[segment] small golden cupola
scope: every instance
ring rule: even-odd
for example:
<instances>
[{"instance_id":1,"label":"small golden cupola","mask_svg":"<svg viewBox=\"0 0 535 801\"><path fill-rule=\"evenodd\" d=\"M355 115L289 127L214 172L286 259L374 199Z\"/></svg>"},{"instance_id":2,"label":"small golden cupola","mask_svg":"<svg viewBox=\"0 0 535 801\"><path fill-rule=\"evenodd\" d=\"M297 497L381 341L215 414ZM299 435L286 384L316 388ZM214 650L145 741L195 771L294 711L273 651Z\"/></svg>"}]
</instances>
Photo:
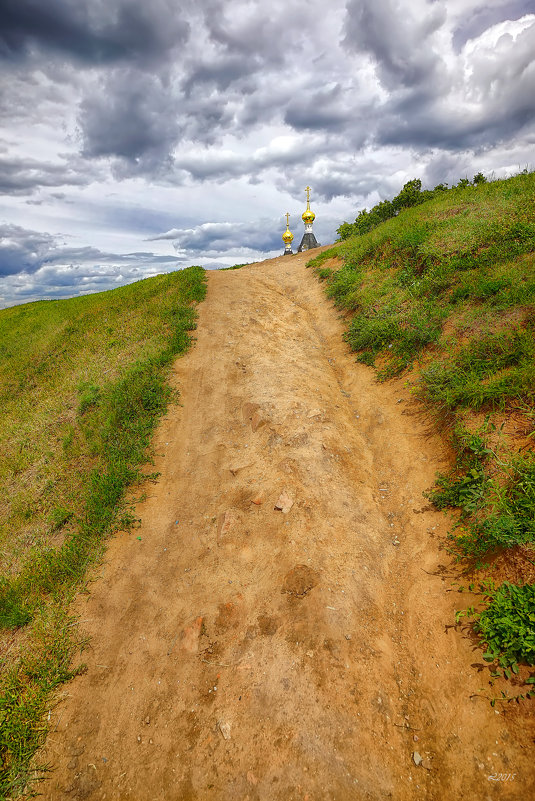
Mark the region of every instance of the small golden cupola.
<instances>
[{"instance_id":1,"label":"small golden cupola","mask_svg":"<svg viewBox=\"0 0 535 801\"><path fill-rule=\"evenodd\" d=\"M286 214L287 226L286 231L282 235L282 239L285 245L284 255L292 255L293 253L291 246L292 240L293 242L294 237L292 233L289 228L289 219L290 215L288 211Z\"/></svg>"},{"instance_id":2,"label":"small golden cupola","mask_svg":"<svg viewBox=\"0 0 535 801\"><path fill-rule=\"evenodd\" d=\"M302 213L302 218L305 224L305 225L310 224L310 225L314 222L315 218L315 214L311 211L310 206L310 187L306 186L307 198L307 208L303 214Z\"/></svg>"},{"instance_id":3,"label":"small golden cupola","mask_svg":"<svg viewBox=\"0 0 535 801\"><path fill-rule=\"evenodd\" d=\"M312 229L312 226L315 219L315 214L310 208L310 187L306 186L307 200L307 207L305 211L302 215L303 223L304 221L305 231L297 252L301 252L318 247L319 247L319 243L317 242Z\"/></svg>"}]
</instances>

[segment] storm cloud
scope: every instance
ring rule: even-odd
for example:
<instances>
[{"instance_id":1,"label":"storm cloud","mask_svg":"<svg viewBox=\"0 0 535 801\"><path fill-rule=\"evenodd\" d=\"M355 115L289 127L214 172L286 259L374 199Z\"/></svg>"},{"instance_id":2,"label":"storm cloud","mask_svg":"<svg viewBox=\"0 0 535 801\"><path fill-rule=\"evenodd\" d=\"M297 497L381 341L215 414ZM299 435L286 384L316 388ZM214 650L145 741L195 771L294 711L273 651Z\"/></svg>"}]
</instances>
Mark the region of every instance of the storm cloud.
<instances>
[{"instance_id":1,"label":"storm cloud","mask_svg":"<svg viewBox=\"0 0 535 801\"><path fill-rule=\"evenodd\" d=\"M310 184L319 239L331 242L341 221L397 192L408 179L420 177L427 186L480 172L502 176L530 165L535 137L535 14L530 0L333 0L328 9L312 0L273 0L268 6L243 0L154 0L147 6L135 0L1 0L0 61L2 65L0 156L0 221L3 225L2 275L39 276L39 287L70 286L75 293L186 265L189 258L209 264L244 260L242 255L278 252L284 211L289 210L299 239L305 186ZM3 285L4 304L35 296L36 285L9 297L16 284ZM156 252L144 252L148 236Z\"/></svg>"},{"instance_id":2,"label":"storm cloud","mask_svg":"<svg viewBox=\"0 0 535 801\"><path fill-rule=\"evenodd\" d=\"M125 0L108 2L101 0L83 3L72 0L2 0L0 7L2 26L0 30L0 57L7 59L31 57L35 51L60 54L84 65L105 64L121 61L143 61L157 59L188 37L189 25L182 18L176 3L166 0L153 0L149 5Z\"/></svg>"},{"instance_id":3,"label":"storm cloud","mask_svg":"<svg viewBox=\"0 0 535 801\"><path fill-rule=\"evenodd\" d=\"M97 175L91 170L79 159L64 160L58 163L37 160L30 157L25 158L4 156L0 155L0 194L11 195L25 195L32 194L34 190L41 187L74 186L83 186L97 179Z\"/></svg>"}]
</instances>

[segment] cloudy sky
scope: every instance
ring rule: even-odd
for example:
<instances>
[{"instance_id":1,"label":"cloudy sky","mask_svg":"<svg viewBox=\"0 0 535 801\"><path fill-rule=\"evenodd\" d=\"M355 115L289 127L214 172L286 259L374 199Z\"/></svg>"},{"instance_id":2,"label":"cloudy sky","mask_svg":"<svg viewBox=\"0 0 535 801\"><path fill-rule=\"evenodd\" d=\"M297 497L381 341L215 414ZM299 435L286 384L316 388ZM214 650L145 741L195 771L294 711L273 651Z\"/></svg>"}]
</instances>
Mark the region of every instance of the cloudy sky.
<instances>
[{"instance_id":1,"label":"cloudy sky","mask_svg":"<svg viewBox=\"0 0 535 801\"><path fill-rule=\"evenodd\" d=\"M419 176L427 187L483 172L501 177L535 165L535 0L269 0L150 0L0 0L0 306L98 291L192 264L214 267L281 254L285 212L289 210L296 241L301 237L306 184L311 185L316 237L323 243L333 242L340 222L398 192L406 181Z\"/></svg>"}]
</instances>

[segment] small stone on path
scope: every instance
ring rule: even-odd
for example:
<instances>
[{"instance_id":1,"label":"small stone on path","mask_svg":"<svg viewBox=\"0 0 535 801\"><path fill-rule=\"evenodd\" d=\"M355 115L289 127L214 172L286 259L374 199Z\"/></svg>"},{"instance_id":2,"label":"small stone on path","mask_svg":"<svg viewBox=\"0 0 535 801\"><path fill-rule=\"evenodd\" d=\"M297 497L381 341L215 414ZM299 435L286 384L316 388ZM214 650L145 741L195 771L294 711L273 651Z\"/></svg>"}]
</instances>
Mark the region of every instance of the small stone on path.
<instances>
[{"instance_id":1,"label":"small stone on path","mask_svg":"<svg viewBox=\"0 0 535 801\"><path fill-rule=\"evenodd\" d=\"M218 721L218 726L222 735L225 740L229 740L231 736L230 734L231 728L230 724L227 722Z\"/></svg>"},{"instance_id":2,"label":"small stone on path","mask_svg":"<svg viewBox=\"0 0 535 801\"><path fill-rule=\"evenodd\" d=\"M293 505L294 501L285 490L280 495L278 500L275 505L275 510L280 510L284 514L288 513L291 509Z\"/></svg>"}]
</instances>

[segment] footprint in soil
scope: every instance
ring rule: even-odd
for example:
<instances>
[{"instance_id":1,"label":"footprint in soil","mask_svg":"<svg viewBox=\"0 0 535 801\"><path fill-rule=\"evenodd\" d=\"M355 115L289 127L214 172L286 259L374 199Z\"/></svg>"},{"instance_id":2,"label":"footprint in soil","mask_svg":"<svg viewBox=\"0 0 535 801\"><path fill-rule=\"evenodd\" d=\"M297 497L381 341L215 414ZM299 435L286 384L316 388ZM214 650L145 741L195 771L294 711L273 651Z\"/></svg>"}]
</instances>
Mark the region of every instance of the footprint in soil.
<instances>
[{"instance_id":1,"label":"footprint in soil","mask_svg":"<svg viewBox=\"0 0 535 801\"><path fill-rule=\"evenodd\" d=\"M289 595L295 598L303 598L319 583L319 577L318 573L307 565L297 565L288 572L285 576L281 592Z\"/></svg>"},{"instance_id":2,"label":"footprint in soil","mask_svg":"<svg viewBox=\"0 0 535 801\"><path fill-rule=\"evenodd\" d=\"M217 617L215 621L215 629L217 634L221 634L225 632L230 628L235 628L238 626L240 619L240 609L235 603L231 602L219 604Z\"/></svg>"},{"instance_id":3,"label":"footprint in soil","mask_svg":"<svg viewBox=\"0 0 535 801\"><path fill-rule=\"evenodd\" d=\"M87 799L101 787L101 783L96 776L96 769L94 765L89 765L78 773L72 785L65 791L76 801L84 801Z\"/></svg>"},{"instance_id":4,"label":"footprint in soil","mask_svg":"<svg viewBox=\"0 0 535 801\"><path fill-rule=\"evenodd\" d=\"M260 634L264 636L273 636L276 632L279 626L279 621L275 618L273 618L267 615L260 615L257 619L258 629Z\"/></svg>"}]
</instances>

